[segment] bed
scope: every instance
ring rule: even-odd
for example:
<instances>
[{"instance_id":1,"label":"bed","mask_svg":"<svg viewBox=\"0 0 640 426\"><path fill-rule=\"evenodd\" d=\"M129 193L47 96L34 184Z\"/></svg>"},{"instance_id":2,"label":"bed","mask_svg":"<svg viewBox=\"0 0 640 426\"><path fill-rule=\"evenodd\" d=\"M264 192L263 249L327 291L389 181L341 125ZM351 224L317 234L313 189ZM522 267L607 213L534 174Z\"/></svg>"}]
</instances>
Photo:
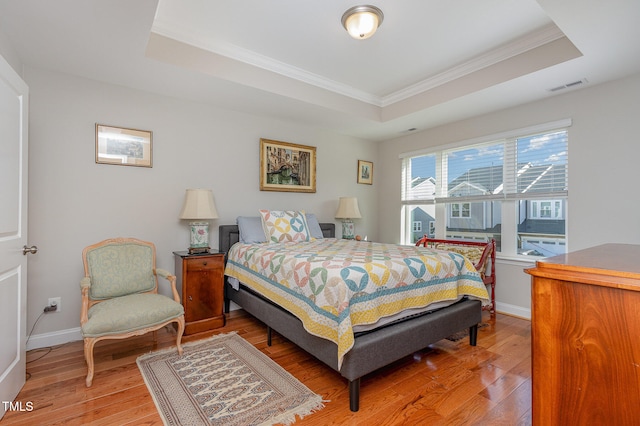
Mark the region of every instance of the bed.
<instances>
[{"instance_id":1,"label":"bed","mask_svg":"<svg viewBox=\"0 0 640 426\"><path fill-rule=\"evenodd\" d=\"M437 309L427 309L401 320L394 320L376 328L361 331L353 330L352 339L345 352L345 341L339 337L333 341L326 337L318 337L323 333L312 327L313 334L309 332L308 318L303 318L307 324L283 307L281 297L269 295L281 304L269 300L252 287L255 277L252 268L246 265L240 274L231 266L243 263L237 259L228 259L225 271L225 311L229 310L230 300L267 325L269 345L273 329L339 373L349 382L350 411L358 411L359 407L361 377L417 351L450 335L465 329L469 329L470 344L475 346L477 337L477 326L481 320L483 303L488 304L486 290L483 284L484 295L480 292L475 296L456 299L451 305ZM219 229L219 250L228 254L233 246L242 247L243 243L236 245L240 239L240 232L237 225L221 225ZM327 244L333 244L332 240L342 244L341 240L335 240L335 225L331 223L317 224ZM376 243L352 242L364 245L361 249L366 251ZM251 283L233 283L238 276ZM450 254L453 259L460 262L463 257L457 254ZM479 277L472 277L471 281L482 281ZM248 248L241 250L246 256ZM461 262L470 263L467 259Z\"/></svg>"}]
</instances>

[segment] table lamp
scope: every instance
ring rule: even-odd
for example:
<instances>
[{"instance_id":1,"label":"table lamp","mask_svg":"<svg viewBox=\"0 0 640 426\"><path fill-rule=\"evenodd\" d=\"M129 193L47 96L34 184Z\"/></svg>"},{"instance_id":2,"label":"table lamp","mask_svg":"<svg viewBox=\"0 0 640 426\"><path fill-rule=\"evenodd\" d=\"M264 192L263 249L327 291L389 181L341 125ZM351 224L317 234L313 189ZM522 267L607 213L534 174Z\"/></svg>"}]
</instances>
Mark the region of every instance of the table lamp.
<instances>
[{"instance_id":1,"label":"table lamp","mask_svg":"<svg viewBox=\"0 0 640 426\"><path fill-rule=\"evenodd\" d=\"M189 254L208 253L210 249L209 244L209 224L208 220L218 218L218 214L215 207L211 190L203 189L187 189L182 210L178 218L192 220L189 224L190 228L190 241Z\"/></svg>"},{"instance_id":2,"label":"table lamp","mask_svg":"<svg viewBox=\"0 0 640 426\"><path fill-rule=\"evenodd\" d=\"M338 208L335 215L335 219L342 219L342 239L354 239L355 235L355 226L351 219L358 219L362 217L358 207L358 202L356 197L340 197Z\"/></svg>"}]
</instances>

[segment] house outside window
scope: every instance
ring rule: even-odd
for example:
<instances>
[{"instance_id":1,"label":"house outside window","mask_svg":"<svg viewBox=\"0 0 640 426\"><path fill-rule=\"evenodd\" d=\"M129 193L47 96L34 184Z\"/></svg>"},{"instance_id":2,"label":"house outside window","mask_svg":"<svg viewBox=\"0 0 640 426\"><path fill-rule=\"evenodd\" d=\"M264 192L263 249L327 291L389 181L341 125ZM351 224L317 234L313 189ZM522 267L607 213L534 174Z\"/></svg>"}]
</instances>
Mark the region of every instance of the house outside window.
<instances>
[{"instance_id":1,"label":"house outside window","mask_svg":"<svg viewBox=\"0 0 640 426\"><path fill-rule=\"evenodd\" d=\"M498 137L466 144L462 142L451 147L401 155L403 162L402 191L403 215L403 243L413 243L419 237L412 224L419 215L423 228L429 223L429 235L433 229L433 237L484 241L495 238L500 253L509 256L550 256L566 252L566 212L568 201L568 129L571 120L563 121L510 132ZM433 223L423 221L426 215L431 216ZM502 226L505 217L516 218L505 221L509 226Z\"/></svg>"},{"instance_id":2,"label":"house outside window","mask_svg":"<svg viewBox=\"0 0 640 426\"><path fill-rule=\"evenodd\" d=\"M533 219L559 219L563 218L562 206L563 202L562 200L534 200L530 202L531 204L531 209L529 217Z\"/></svg>"},{"instance_id":3,"label":"house outside window","mask_svg":"<svg viewBox=\"0 0 640 426\"><path fill-rule=\"evenodd\" d=\"M453 218L469 218L470 216L470 203L452 203L451 205L450 203L451 211L451 215L449 215Z\"/></svg>"}]
</instances>

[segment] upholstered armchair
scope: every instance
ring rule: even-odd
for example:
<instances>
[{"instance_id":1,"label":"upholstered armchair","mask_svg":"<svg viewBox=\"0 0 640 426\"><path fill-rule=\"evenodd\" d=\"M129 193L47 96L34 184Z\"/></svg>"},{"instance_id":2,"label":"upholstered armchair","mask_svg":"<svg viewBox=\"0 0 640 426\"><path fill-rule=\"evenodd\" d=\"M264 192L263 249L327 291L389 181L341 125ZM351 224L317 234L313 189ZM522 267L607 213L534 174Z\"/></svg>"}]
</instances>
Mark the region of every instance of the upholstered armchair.
<instances>
[{"instance_id":1,"label":"upholstered armchair","mask_svg":"<svg viewBox=\"0 0 640 426\"><path fill-rule=\"evenodd\" d=\"M93 349L96 342L106 339L122 339L155 331L173 322L177 323L177 335L176 344L178 352L182 356L181 341L185 325L184 312L176 287L176 277L168 272L160 269L156 269L156 249L152 243L130 238L117 238L103 241L85 248L82 253L85 275L80 284L82 297L81 328L84 341L84 353L88 368L86 387L92 386L94 371ZM173 299L158 293L158 276L170 281Z\"/></svg>"}]
</instances>

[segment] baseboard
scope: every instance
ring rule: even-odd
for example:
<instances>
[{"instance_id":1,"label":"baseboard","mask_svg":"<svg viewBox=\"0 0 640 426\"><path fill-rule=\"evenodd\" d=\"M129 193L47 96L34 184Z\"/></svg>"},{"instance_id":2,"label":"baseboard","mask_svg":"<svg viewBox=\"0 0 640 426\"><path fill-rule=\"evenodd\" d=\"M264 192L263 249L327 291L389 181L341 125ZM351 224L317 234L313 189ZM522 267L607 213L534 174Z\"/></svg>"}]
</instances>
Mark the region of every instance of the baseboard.
<instances>
[{"instance_id":1,"label":"baseboard","mask_svg":"<svg viewBox=\"0 0 640 426\"><path fill-rule=\"evenodd\" d=\"M81 328L75 328L63 330L54 332L32 335L26 345L26 350L38 349L39 348L54 346L74 341L82 340ZM501 302L497 302L496 311L505 314L529 320L531 319L531 311L522 307ZM230 310L242 309L241 307L232 302Z\"/></svg>"},{"instance_id":2,"label":"baseboard","mask_svg":"<svg viewBox=\"0 0 640 426\"><path fill-rule=\"evenodd\" d=\"M524 319L531 320L531 310L518 306L500 302L496 302L496 312L501 313Z\"/></svg>"},{"instance_id":3,"label":"baseboard","mask_svg":"<svg viewBox=\"0 0 640 426\"><path fill-rule=\"evenodd\" d=\"M26 345L26 350L38 349L39 348L54 346L74 341L82 340L82 336L80 327L41 334L32 335L29 339Z\"/></svg>"},{"instance_id":4,"label":"baseboard","mask_svg":"<svg viewBox=\"0 0 640 426\"><path fill-rule=\"evenodd\" d=\"M32 335L29 339L26 345L26 351L46 347L54 346L74 341L83 340L80 327L75 328L40 334ZM231 310L241 309L242 308L231 301Z\"/></svg>"}]
</instances>

